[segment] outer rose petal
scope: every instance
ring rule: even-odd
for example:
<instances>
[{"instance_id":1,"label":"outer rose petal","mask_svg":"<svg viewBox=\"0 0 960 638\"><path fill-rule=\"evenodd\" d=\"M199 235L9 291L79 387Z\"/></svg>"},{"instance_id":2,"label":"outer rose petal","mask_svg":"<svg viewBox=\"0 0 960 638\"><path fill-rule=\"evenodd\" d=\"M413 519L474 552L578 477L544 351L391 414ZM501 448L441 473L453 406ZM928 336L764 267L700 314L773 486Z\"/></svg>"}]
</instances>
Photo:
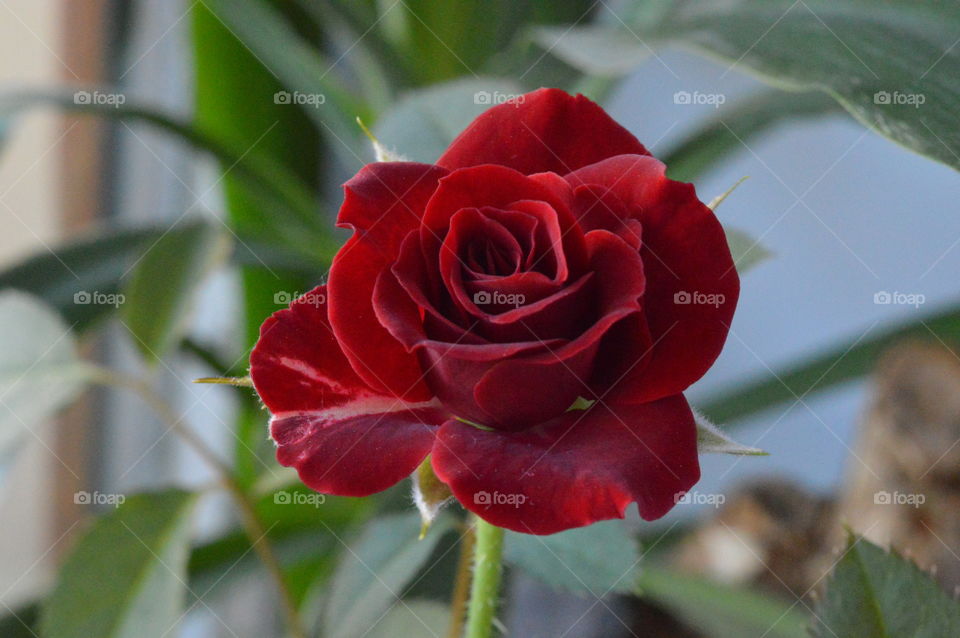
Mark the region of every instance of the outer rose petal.
<instances>
[{"instance_id":1,"label":"outer rose petal","mask_svg":"<svg viewBox=\"0 0 960 638\"><path fill-rule=\"evenodd\" d=\"M559 89L543 88L487 110L457 137L436 164L451 169L484 164L499 164L529 174L551 171L561 175L615 155L626 154L647 154L647 150L635 137L611 118L601 107L581 95L572 96Z\"/></svg>"},{"instance_id":2,"label":"outer rose petal","mask_svg":"<svg viewBox=\"0 0 960 638\"><path fill-rule=\"evenodd\" d=\"M609 408L599 402L587 411L572 411L534 428L518 432L484 431L456 420L447 421L441 428L431 456L436 475L450 487L459 502L490 523L522 533L549 534L611 518L622 518L629 503L637 501L640 515L648 521L661 517L675 505L677 493L686 491L699 480L695 424L689 406L681 394L638 406L614 404Z\"/></svg>"},{"instance_id":3,"label":"outer rose petal","mask_svg":"<svg viewBox=\"0 0 960 638\"><path fill-rule=\"evenodd\" d=\"M261 327L261 335L251 355L250 374L257 391L272 415L271 434L278 445L277 458L282 465L295 467L304 483L316 490L341 495L360 496L383 490L409 475L430 451L437 427L447 417L431 403L410 404L372 390L356 375L340 349L327 320L325 286L320 286L269 318Z\"/></svg>"},{"instance_id":4,"label":"outer rose petal","mask_svg":"<svg viewBox=\"0 0 960 638\"><path fill-rule=\"evenodd\" d=\"M385 490L410 475L430 452L437 432L436 424L444 420L441 411L431 408L380 413L364 414L344 418L307 414L272 419L270 429L271 435L278 445L277 458L281 465L295 467L302 482L316 491L344 496L365 496Z\"/></svg>"},{"instance_id":5,"label":"outer rose petal","mask_svg":"<svg viewBox=\"0 0 960 638\"><path fill-rule=\"evenodd\" d=\"M616 391L629 395L631 401L642 402L682 392L706 372L722 350L739 296L739 280L722 227L712 211L698 199L693 186L666 178L664 165L653 157L626 155L608 159L565 176L574 188L584 185L599 185L610 189L642 226L642 255L647 278L647 287L643 302L653 348L643 365L637 365L619 383ZM705 301L684 304L685 295L718 295L716 305ZM681 293L679 304L674 297Z\"/></svg>"},{"instance_id":6,"label":"outer rose petal","mask_svg":"<svg viewBox=\"0 0 960 638\"><path fill-rule=\"evenodd\" d=\"M346 195L338 217L339 225L355 228L355 234L338 253L333 262L329 276L330 322L347 358L358 375L373 388L412 401L426 400L431 395L421 379L422 373L416 358L409 355L378 322L372 307L373 288L378 275L395 260L403 237L419 225L426 203L436 188L439 178L447 173L439 167L413 163L374 163L366 166L344 186Z\"/></svg>"}]
</instances>

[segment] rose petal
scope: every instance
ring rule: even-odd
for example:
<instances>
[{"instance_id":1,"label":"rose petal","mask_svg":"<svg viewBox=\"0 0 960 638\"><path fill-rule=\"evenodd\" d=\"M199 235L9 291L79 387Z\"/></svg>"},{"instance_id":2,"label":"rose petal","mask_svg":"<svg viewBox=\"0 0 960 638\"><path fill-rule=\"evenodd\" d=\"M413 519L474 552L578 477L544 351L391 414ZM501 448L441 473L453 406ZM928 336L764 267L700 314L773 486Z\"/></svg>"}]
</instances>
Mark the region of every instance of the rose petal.
<instances>
[{"instance_id":1,"label":"rose petal","mask_svg":"<svg viewBox=\"0 0 960 638\"><path fill-rule=\"evenodd\" d=\"M706 372L722 350L739 296L739 280L722 227L711 210L698 199L693 186L667 179L664 165L653 157L624 155L582 168L566 177L575 188L585 185L599 185L612 191L642 225L642 256L647 278L647 289L643 301L653 347L646 364L635 368L620 381L617 388L638 403L681 392ZM692 303L683 303L688 294Z\"/></svg>"},{"instance_id":2,"label":"rose petal","mask_svg":"<svg viewBox=\"0 0 960 638\"><path fill-rule=\"evenodd\" d=\"M261 325L259 339L250 355L250 376L264 405L274 414L288 412L336 408L356 400L379 396L358 377L343 354L329 325L327 318L327 286L319 286L291 303L289 308L276 312Z\"/></svg>"},{"instance_id":3,"label":"rose petal","mask_svg":"<svg viewBox=\"0 0 960 638\"><path fill-rule=\"evenodd\" d=\"M365 496L385 490L411 474L430 452L436 436L437 426L445 417L440 410L429 408L371 413L344 417L329 413L319 414L309 413L273 418L270 427L271 435L278 445L277 458L281 465L296 468L301 481L315 491L344 496ZM366 409L376 409L372 404Z\"/></svg>"},{"instance_id":4,"label":"rose petal","mask_svg":"<svg viewBox=\"0 0 960 638\"><path fill-rule=\"evenodd\" d=\"M442 178L436 191L428 203L423 216L423 237L431 239L433 244L438 244L446 234L452 216L462 209L490 207L504 209L510 209L512 203L524 200L545 202L555 210L562 228L568 228L574 221L571 210L573 195L570 185L561 178L551 179L534 179L507 167L492 165L483 165L457 170Z\"/></svg>"},{"instance_id":5,"label":"rose petal","mask_svg":"<svg viewBox=\"0 0 960 638\"><path fill-rule=\"evenodd\" d=\"M618 235L639 251L642 244L642 224L635 218L631 217L629 210L614 192L605 187L593 185L585 185L575 188L576 212L578 222L585 232L596 229L605 229Z\"/></svg>"},{"instance_id":6,"label":"rose petal","mask_svg":"<svg viewBox=\"0 0 960 638\"><path fill-rule=\"evenodd\" d=\"M696 446L696 429L690 408L681 394L653 402L639 405L597 404L584 411L571 411L549 422L521 432L484 431L456 420L447 421L441 428L431 456L436 475L449 485L457 499L467 508L494 525L524 533L549 534L611 518L622 518L629 503L637 502L640 516L649 521L665 515L677 501L677 495L692 487L700 477Z\"/></svg>"},{"instance_id":7,"label":"rose petal","mask_svg":"<svg viewBox=\"0 0 960 638\"><path fill-rule=\"evenodd\" d=\"M452 169L483 164L498 164L529 174L549 171L564 174L612 156L623 154L647 154L646 150L635 137L606 114L602 108L582 95L572 96L558 89L544 88L524 95L486 111L458 136L437 162L441 166Z\"/></svg>"},{"instance_id":8,"label":"rose petal","mask_svg":"<svg viewBox=\"0 0 960 638\"><path fill-rule=\"evenodd\" d=\"M544 341L544 351L502 361L493 366L475 386L474 397L480 409L492 417L491 424L512 429L520 429L561 414L580 396L589 394L589 385L595 372L605 367L605 361L596 359L606 334L627 318L640 313L641 307L639 300L646 288L643 265L637 252L621 238L607 231L597 230L587 234L586 240L590 256L594 297L590 305L595 315L593 323L573 340L558 346ZM635 352L633 342L645 335L630 335L620 346L624 352ZM534 327L521 322L533 338L537 337Z\"/></svg>"},{"instance_id":9,"label":"rose petal","mask_svg":"<svg viewBox=\"0 0 960 638\"><path fill-rule=\"evenodd\" d=\"M320 286L269 318L261 327L261 336L251 354L250 373L257 392L272 414L270 432L278 445L277 458L281 464L295 467L304 483L318 491L343 495L360 496L383 490L410 474L429 452L438 425L449 416L431 403L411 404L376 392L367 386L354 371L340 349L327 320L325 286Z\"/></svg>"},{"instance_id":10,"label":"rose petal","mask_svg":"<svg viewBox=\"0 0 960 638\"><path fill-rule=\"evenodd\" d=\"M412 401L426 400L431 396L422 380L418 362L378 323L372 307L373 289L378 275L395 260L403 237L418 227L427 201L437 187L438 180L447 171L430 165L410 163L374 163L366 166L345 185L345 199L338 218L338 225L355 228L355 233L334 259L329 276L330 322L347 358L358 375L373 388Z\"/></svg>"}]
</instances>

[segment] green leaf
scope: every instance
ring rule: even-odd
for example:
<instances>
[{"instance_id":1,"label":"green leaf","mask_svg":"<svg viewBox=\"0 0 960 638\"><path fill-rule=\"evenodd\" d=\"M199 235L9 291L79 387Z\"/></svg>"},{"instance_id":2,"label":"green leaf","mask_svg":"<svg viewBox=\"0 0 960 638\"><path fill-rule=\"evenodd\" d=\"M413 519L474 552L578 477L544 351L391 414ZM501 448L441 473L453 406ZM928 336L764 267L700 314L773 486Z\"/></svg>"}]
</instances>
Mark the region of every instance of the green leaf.
<instances>
[{"instance_id":1,"label":"green leaf","mask_svg":"<svg viewBox=\"0 0 960 638\"><path fill-rule=\"evenodd\" d=\"M668 3L660 0L665 9L656 20L640 26L645 37L678 41L730 62L730 68L748 70L771 84L796 90L819 89L832 95L863 124L910 149L959 169L960 128L956 126L960 107L960 52L955 45L960 27L960 4L933 0L895 0L879 3L869 0L735 0L711 3L687 0Z\"/></svg>"},{"instance_id":2,"label":"green leaf","mask_svg":"<svg viewBox=\"0 0 960 638\"><path fill-rule=\"evenodd\" d=\"M318 213L319 204L312 191L291 172L259 150L260 145L253 140L241 146L218 135L212 135L207 129L194 126L173 116L130 100L119 106L86 102L78 104L72 91L37 91L0 95L0 114L9 116L23 109L44 105L52 105L76 114L146 123L178 138L197 149L211 154L221 162L230 179L237 182L246 194L271 212L269 225L257 232L264 239L283 240L286 246L297 249L302 259L315 264L330 260L340 245L329 225ZM257 135L264 136L269 133L264 126ZM247 230L238 226L238 233Z\"/></svg>"},{"instance_id":3,"label":"green leaf","mask_svg":"<svg viewBox=\"0 0 960 638\"><path fill-rule=\"evenodd\" d=\"M832 572L825 595L818 607L814 633L819 638L838 636L845 638L939 638L949 636L960 636L960 605L946 594L937 583L915 565L894 553L887 552L866 540L850 534L848 540L846 550Z\"/></svg>"},{"instance_id":4,"label":"green leaf","mask_svg":"<svg viewBox=\"0 0 960 638\"><path fill-rule=\"evenodd\" d=\"M265 68L287 87L287 95L279 97L275 94L251 95L247 99L297 104L297 94L309 101L305 110L322 134L330 138L330 144L335 153L342 155L350 166L357 163L351 148L343 147L356 141L359 132L353 124L355 116L368 117L365 106L354 98L338 76L337 61L326 58L319 48L302 37L280 11L269 3L258 0L205 0L205 4L260 61Z\"/></svg>"},{"instance_id":5,"label":"green leaf","mask_svg":"<svg viewBox=\"0 0 960 638\"><path fill-rule=\"evenodd\" d=\"M593 25L580 27L541 27L534 30L532 37L546 51L586 74L605 76L619 76L629 72L650 56L652 50L637 37L625 30Z\"/></svg>"},{"instance_id":6,"label":"green leaf","mask_svg":"<svg viewBox=\"0 0 960 638\"><path fill-rule=\"evenodd\" d=\"M148 361L154 361L164 356L171 347L178 343L188 319L188 305L194 291L212 267L228 255L224 236L206 222L196 221L176 225L160 237L141 257L134 267L124 293L122 314L124 323L133 336L136 345Z\"/></svg>"},{"instance_id":7,"label":"green leaf","mask_svg":"<svg viewBox=\"0 0 960 638\"><path fill-rule=\"evenodd\" d=\"M376 136L384 146L401 154L410 160L431 163L437 160L450 143L473 119L492 105L511 96L523 94L526 90L510 80L491 78L457 80L425 89L414 91L404 97L378 121L374 129Z\"/></svg>"},{"instance_id":8,"label":"green leaf","mask_svg":"<svg viewBox=\"0 0 960 638\"><path fill-rule=\"evenodd\" d=\"M403 594L404 588L429 558L438 540L450 526L450 517L440 517L423 540L417 540L420 527L419 514L411 513L401 515L381 516L371 521L360 538L350 545L330 584L323 617L324 635L330 638L358 638L366 633L389 607Z\"/></svg>"},{"instance_id":9,"label":"green leaf","mask_svg":"<svg viewBox=\"0 0 960 638\"><path fill-rule=\"evenodd\" d=\"M65 321L79 331L92 326L97 320L116 310L117 305L108 303L93 303L94 292L102 301L119 293L121 279L148 246L157 240L163 231L157 228L115 229L85 237L35 254L0 273L0 288L12 288L32 292L58 311Z\"/></svg>"},{"instance_id":10,"label":"green leaf","mask_svg":"<svg viewBox=\"0 0 960 638\"><path fill-rule=\"evenodd\" d=\"M539 536L507 532L505 543L505 560L556 589L587 593L600 596L612 591L629 592L634 590L639 569L638 541L631 537L622 521L605 521L581 528L570 530L547 536Z\"/></svg>"},{"instance_id":11,"label":"green leaf","mask_svg":"<svg viewBox=\"0 0 960 638\"><path fill-rule=\"evenodd\" d=\"M85 384L87 368L77 356L76 347L71 330L52 309L36 297L20 291L6 290L0 292L0 466L10 459L19 442L23 440L30 428L42 422L74 399Z\"/></svg>"},{"instance_id":12,"label":"green leaf","mask_svg":"<svg viewBox=\"0 0 960 638\"><path fill-rule=\"evenodd\" d=\"M375 500L319 495L297 482L284 485L282 492L267 494L256 501L257 514L269 531L268 538L284 570L287 584L298 601L306 599L311 607L333 571L340 553L346 551L340 539L351 529L355 529L373 514L376 504ZM221 587L228 589L235 580L248 578L253 574L262 574L263 567L252 548L250 539L239 526L216 538L195 547L191 553L189 568L191 590L201 595L208 591L215 592Z\"/></svg>"},{"instance_id":13,"label":"green leaf","mask_svg":"<svg viewBox=\"0 0 960 638\"><path fill-rule=\"evenodd\" d=\"M774 370L774 374L762 374L753 379L739 382L728 390L719 392L700 406L705 415L715 422L730 423L786 402L859 378L872 372L875 362L883 351L902 340L917 339L943 344L960 340L960 308L955 306L944 311L882 331L869 330L854 341L852 345L847 342Z\"/></svg>"},{"instance_id":14,"label":"green leaf","mask_svg":"<svg viewBox=\"0 0 960 638\"><path fill-rule=\"evenodd\" d=\"M350 0L342 1L316 2L312 0L299 0L299 6L319 25L323 27L324 35L332 39L332 50L345 50L350 52L337 64L349 67L352 78L357 82L360 92L369 108L376 112L383 111L392 101L396 82L402 80L402 70L397 67L396 61L397 55L383 38L377 28L378 18L373 12L363 16L359 15L369 8Z\"/></svg>"},{"instance_id":15,"label":"green leaf","mask_svg":"<svg viewBox=\"0 0 960 638\"><path fill-rule=\"evenodd\" d=\"M72 550L60 572L58 583L43 607L41 615L41 634L46 638L136 638L166 635L179 622L185 592L186 566L189 548L190 514L195 501L195 495L177 490L133 495L116 510L97 520Z\"/></svg>"},{"instance_id":16,"label":"green leaf","mask_svg":"<svg viewBox=\"0 0 960 638\"><path fill-rule=\"evenodd\" d=\"M726 238L738 273L743 275L774 255L749 234L741 230L725 227Z\"/></svg>"},{"instance_id":17,"label":"green leaf","mask_svg":"<svg viewBox=\"0 0 960 638\"><path fill-rule=\"evenodd\" d=\"M721 159L736 152L747 151L746 142L784 122L794 122L799 118L811 118L841 112L839 105L829 96L819 92L799 93L771 89L722 110L720 116L688 135L684 141L662 155L670 177L675 180L691 182L696 180Z\"/></svg>"},{"instance_id":18,"label":"green leaf","mask_svg":"<svg viewBox=\"0 0 960 638\"><path fill-rule=\"evenodd\" d=\"M449 624L450 611L448 606L432 600L413 600L395 604L371 630L366 638L394 638L408 636L432 636L437 637L444 636Z\"/></svg>"},{"instance_id":19,"label":"green leaf","mask_svg":"<svg viewBox=\"0 0 960 638\"><path fill-rule=\"evenodd\" d=\"M20 605L15 608L6 608L0 616L0 634L5 638L37 638L39 629L37 626L38 622L39 607L37 603L32 602L24 605Z\"/></svg>"},{"instance_id":20,"label":"green leaf","mask_svg":"<svg viewBox=\"0 0 960 638\"><path fill-rule=\"evenodd\" d=\"M792 606L786 602L747 590L718 584L699 577L680 574L650 565L645 565L640 580L640 596L652 599L710 638L729 638L733 636L763 636L767 638L808 638L807 619L799 605Z\"/></svg>"}]
</instances>

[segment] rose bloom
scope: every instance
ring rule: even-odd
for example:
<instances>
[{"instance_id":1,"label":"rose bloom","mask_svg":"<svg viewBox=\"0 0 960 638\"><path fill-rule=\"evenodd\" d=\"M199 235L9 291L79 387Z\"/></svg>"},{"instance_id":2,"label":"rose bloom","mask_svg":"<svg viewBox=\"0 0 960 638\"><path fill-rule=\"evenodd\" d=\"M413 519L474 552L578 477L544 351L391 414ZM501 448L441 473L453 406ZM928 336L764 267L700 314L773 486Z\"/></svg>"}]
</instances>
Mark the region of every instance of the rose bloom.
<instances>
[{"instance_id":1,"label":"rose bloom","mask_svg":"<svg viewBox=\"0 0 960 638\"><path fill-rule=\"evenodd\" d=\"M406 162L370 163L347 183L337 223L355 233L333 259L328 282L267 319L252 354L250 372L255 388L272 415L270 429L280 464L295 467L305 485L324 493L359 497L382 491L410 475L429 455L434 472L462 505L490 523L524 533L548 534L623 515L633 501L645 520L661 518L699 478L695 420L682 392L708 370L722 349L737 301L740 284L721 225L690 185L665 178L665 166L590 99L543 88L487 110L460 135L434 165Z\"/></svg>"}]
</instances>

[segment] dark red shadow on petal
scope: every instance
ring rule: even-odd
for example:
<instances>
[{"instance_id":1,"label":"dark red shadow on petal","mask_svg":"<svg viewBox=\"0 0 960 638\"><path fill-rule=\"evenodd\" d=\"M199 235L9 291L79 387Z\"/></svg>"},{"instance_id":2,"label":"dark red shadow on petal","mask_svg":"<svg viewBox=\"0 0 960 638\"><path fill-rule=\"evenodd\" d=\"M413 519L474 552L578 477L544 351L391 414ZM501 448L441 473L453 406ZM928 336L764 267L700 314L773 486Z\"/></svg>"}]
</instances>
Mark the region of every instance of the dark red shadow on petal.
<instances>
[{"instance_id":1,"label":"dark red shadow on petal","mask_svg":"<svg viewBox=\"0 0 960 638\"><path fill-rule=\"evenodd\" d=\"M373 388L414 402L429 398L429 392L422 381L418 362L378 323L371 305L376 278L395 261L403 238L419 226L426 203L436 189L439 179L448 172L439 167L423 164L399 162L369 164L344 185L345 198L338 217L339 225L356 229L354 235L336 255L329 275L330 322L347 358L358 375Z\"/></svg>"},{"instance_id":2,"label":"dark red shadow on petal","mask_svg":"<svg viewBox=\"0 0 960 638\"><path fill-rule=\"evenodd\" d=\"M684 396L677 395L642 405L614 405L609 408L599 403L585 411L569 412L545 424L520 432L485 431L455 420L447 421L441 428L431 456L436 475L449 486L463 506L496 526L524 533L549 534L607 519L622 518L629 503L637 502L640 516L649 521L664 516L676 503L679 495L692 487L699 479L695 423Z\"/></svg>"},{"instance_id":3,"label":"dark red shadow on petal","mask_svg":"<svg viewBox=\"0 0 960 638\"><path fill-rule=\"evenodd\" d=\"M718 357L724 345L739 297L739 280L722 227L713 212L698 199L693 185L666 179L664 164L648 156L626 155L609 159L567 175L566 179L583 195L579 187L593 185L610 189L642 226L642 256L647 279L647 289L643 300L644 312L653 346L647 361L622 379L615 390L640 403L681 392L703 375Z\"/></svg>"}]
</instances>

